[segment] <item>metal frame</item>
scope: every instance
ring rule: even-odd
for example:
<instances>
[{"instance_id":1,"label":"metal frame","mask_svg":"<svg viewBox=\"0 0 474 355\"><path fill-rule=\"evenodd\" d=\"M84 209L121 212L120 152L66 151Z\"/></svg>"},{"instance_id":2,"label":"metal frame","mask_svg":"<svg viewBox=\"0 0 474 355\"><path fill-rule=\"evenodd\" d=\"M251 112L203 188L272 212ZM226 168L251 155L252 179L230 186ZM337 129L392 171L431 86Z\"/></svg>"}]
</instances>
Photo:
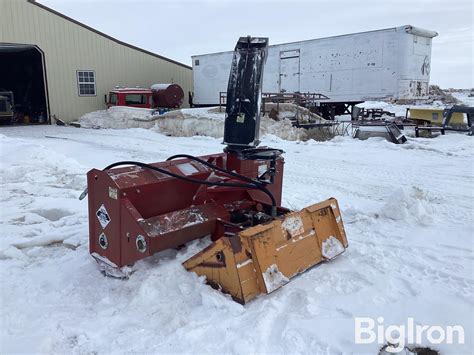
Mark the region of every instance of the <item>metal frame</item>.
<instances>
[{"instance_id":1,"label":"metal frame","mask_svg":"<svg viewBox=\"0 0 474 355\"><path fill-rule=\"evenodd\" d=\"M320 101L328 100L330 98L325 95L320 93L300 93L297 92L293 93L262 93L262 111L266 113L265 103L269 102L276 103L278 108L280 103L294 103L300 106L305 107L310 107L317 106ZM222 106L225 106L227 102L227 92L219 92L219 112L223 111L222 110Z\"/></svg>"},{"instance_id":2,"label":"metal frame","mask_svg":"<svg viewBox=\"0 0 474 355\"><path fill-rule=\"evenodd\" d=\"M462 132L466 133L470 136L474 136L474 128L473 124L474 116L474 107L460 106L455 105L450 108L443 111L443 119L442 126L439 127L429 126L428 127L422 126L421 127L417 125L415 128L415 136L419 138L419 131L440 132L444 136L446 131ZM453 127L449 125L451 119L453 114L458 112L466 114L467 118L467 128L457 127Z\"/></svg>"}]
</instances>

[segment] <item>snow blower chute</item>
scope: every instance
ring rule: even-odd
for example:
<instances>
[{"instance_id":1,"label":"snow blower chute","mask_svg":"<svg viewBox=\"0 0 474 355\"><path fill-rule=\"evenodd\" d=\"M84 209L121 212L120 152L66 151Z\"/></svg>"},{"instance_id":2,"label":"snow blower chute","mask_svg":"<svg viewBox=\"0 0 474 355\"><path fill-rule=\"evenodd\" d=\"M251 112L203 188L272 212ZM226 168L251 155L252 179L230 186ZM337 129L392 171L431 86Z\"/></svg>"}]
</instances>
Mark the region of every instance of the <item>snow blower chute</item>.
<instances>
[{"instance_id":1,"label":"snow blower chute","mask_svg":"<svg viewBox=\"0 0 474 355\"><path fill-rule=\"evenodd\" d=\"M89 232L90 252L105 272L114 276L125 276L124 271L136 261L166 249L176 248L192 240L210 235L213 241L211 245L183 263L187 270L206 276L208 283L231 295L237 302L244 303L261 293L269 293L285 284L294 276L323 261L331 259L343 252L348 246L337 201L332 198L295 213L281 206L281 197L284 161L281 150L259 146L260 104L262 79L268 44L268 38L241 37L236 45L228 86L224 138L225 152L199 157L183 154L173 156L164 162L148 164L132 161L117 162L101 170L94 169L88 172Z\"/></svg>"}]
</instances>

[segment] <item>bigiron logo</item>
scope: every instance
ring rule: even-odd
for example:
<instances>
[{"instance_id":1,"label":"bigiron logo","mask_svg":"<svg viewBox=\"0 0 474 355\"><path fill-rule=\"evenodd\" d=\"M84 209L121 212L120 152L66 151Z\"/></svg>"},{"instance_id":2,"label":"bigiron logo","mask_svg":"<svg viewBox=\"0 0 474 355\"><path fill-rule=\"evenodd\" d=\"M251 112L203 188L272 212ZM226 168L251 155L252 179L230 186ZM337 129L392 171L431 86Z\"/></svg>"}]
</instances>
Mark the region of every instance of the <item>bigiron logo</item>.
<instances>
[{"instance_id":1,"label":"bigiron logo","mask_svg":"<svg viewBox=\"0 0 474 355\"><path fill-rule=\"evenodd\" d=\"M430 325L421 325L415 324L414 318L408 318L406 324L384 326L384 317L378 317L376 321L372 318L366 317L355 317L355 344L371 344L375 342L379 344L389 344L384 350L395 353L404 349L406 344L418 344L429 343L434 345L443 343L448 344L464 344L464 328L459 325L448 326Z\"/></svg>"}]
</instances>

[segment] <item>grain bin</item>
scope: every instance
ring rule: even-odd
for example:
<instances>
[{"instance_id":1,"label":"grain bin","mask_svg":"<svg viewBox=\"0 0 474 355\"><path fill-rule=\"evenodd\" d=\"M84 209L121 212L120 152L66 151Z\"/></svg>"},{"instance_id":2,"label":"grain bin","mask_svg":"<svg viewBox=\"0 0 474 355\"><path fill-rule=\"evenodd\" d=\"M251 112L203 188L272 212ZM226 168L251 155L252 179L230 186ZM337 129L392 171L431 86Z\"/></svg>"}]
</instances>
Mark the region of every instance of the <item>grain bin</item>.
<instances>
[{"instance_id":1,"label":"grain bin","mask_svg":"<svg viewBox=\"0 0 474 355\"><path fill-rule=\"evenodd\" d=\"M153 104L154 108L179 108L183 102L184 94L183 90L179 85L175 84L155 84L151 86L153 100Z\"/></svg>"}]
</instances>

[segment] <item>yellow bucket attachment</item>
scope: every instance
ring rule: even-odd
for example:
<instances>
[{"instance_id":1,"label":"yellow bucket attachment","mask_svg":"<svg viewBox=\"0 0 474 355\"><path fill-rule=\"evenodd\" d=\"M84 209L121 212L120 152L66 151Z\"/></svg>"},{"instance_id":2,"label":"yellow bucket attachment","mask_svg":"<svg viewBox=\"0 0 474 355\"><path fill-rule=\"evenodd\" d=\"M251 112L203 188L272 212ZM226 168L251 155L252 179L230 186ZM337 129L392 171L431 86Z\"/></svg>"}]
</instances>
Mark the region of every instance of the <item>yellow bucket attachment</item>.
<instances>
[{"instance_id":1,"label":"yellow bucket attachment","mask_svg":"<svg viewBox=\"0 0 474 355\"><path fill-rule=\"evenodd\" d=\"M235 236L221 238L183 263L186 269L200 275L204 275L210 285L229 294L238 302L243 304L254 298L261 293L270 293L287 283L296 275L305 271L320 262L332 259L343 252L348 246L340 211L336 199L332 198L325 201L305 208L298 212L291 212L269 223L255 226L242 231Z\"/></svg>"}]
</instances>

